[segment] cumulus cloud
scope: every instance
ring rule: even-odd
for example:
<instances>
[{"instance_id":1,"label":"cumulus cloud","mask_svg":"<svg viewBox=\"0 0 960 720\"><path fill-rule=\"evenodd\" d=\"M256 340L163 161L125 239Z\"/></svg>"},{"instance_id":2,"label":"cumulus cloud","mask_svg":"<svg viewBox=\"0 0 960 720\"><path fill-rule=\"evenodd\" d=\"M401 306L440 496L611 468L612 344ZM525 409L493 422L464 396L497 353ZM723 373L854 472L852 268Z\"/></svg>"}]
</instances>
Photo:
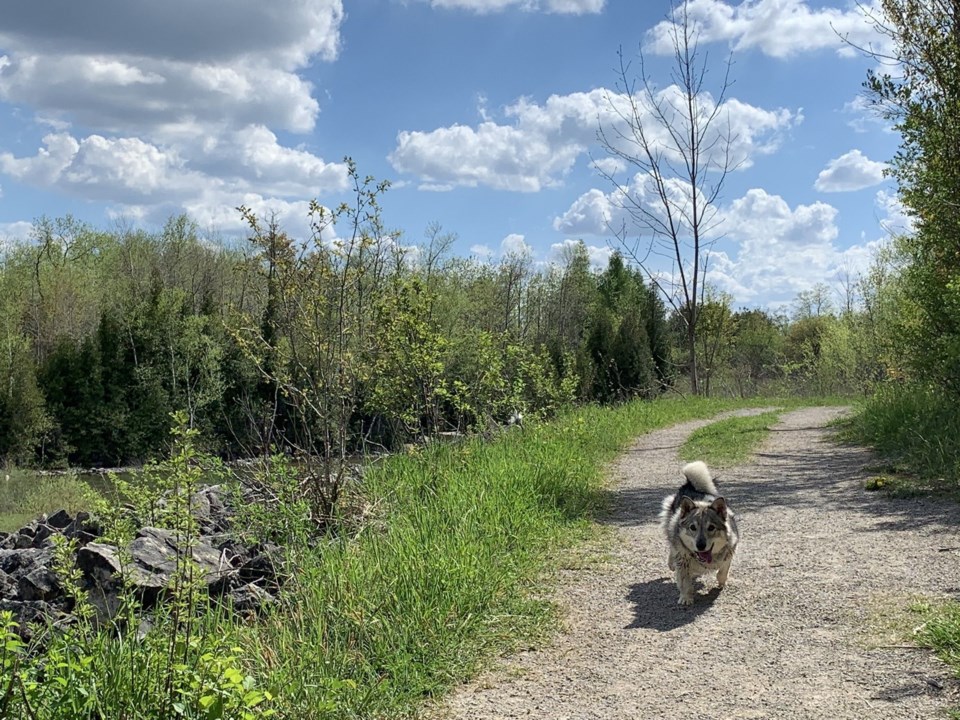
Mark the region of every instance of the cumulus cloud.
<instances>
[{"instance_id":1,"label":"cumulus cloud","mask_svg":"<svg viewBox=\"0 0 960 720\"><path fill-rule=\"evenodd\" d=\"M482 260L487 261L492 260L496 253L493 249L486 245L482 244L475 244L470 247L470 253Z\"/></svg>"},{"instance_id":2,"label":"cumulus cloud","mask_svg":"<svg viewBox=\"0 0 960 720\"><path fill-rule=\"evenodd\" d=\"M525 240L525 236L521 234L511 233L504 238L501 242L501 254L504 256L521 256L532 257L533 253L533 249Z\"/></svg>"},{"instance_id":3,"label":"cumulus cloud","mask_svg":"<svg viewBox=\"0 0 960 720\"><path fill-rule=\"evenodd\" d=\"M712 243L709 253L708 281L719 289L731 293L738 303L761 303L790 302L798 292L809 289L819 282L830 282L842 272L863 270L866 266L878 241L841 249L837 245L839 231L836 223L838 212L833 206L822 202L792 206L783 198L755 187L729 203L718 208L713 229L705 238ZM610 237L610 228L629 218L616 192L608 193L593 189L579 197L568 211L555 220L554 227L566 233ZM654 253L648 256L651 272L668 280L676 269L667 256ZM640 237L640 249L645 250L649 236L648 232ZM890 200L887 196L878 196L878 202ZM682 196L682 188L675 188L678 198Z\"/></svg>"},{"instance_id":4,"label":"cumulus cloud","mask_svg":"<svg viewBox=\"0 0 960 720\"><path fill-rule=\"evenodd\" d=\"M115 210L129 217L152 216L162 209L185 210L187 199L219 197L231 209L249 194L282 204L346 187L346 167L327 162L307 150L282 146L273 129L307 133L313 129L319 109L311 84L298 75L310 62L337 58L343 14L342 0L281 0L267 4L243 0L214 0L202 3L174 0L147 8L111 1L82 8L65 0L53 0L41 9L25 2L7 8L0 34L0 100L33 110L37 121L53 128L35 155L23 157L0 151L0 171L27 183L64 190L85 199L108 199L116 203ZM71 133L73 126L89 127L89 134ZM205 214L215 216L223 210L220 206L208 208Z\"/></svg>"},{"instance_id":5,"label":"cumulus cloud","mask_svg":"<svg viewBox=\"0 0 960 720\"><path fill-rule=\"evenodd\" d=\"M429 0L432 7L440 8L466 10L481 14L501 12L512 9L517 9L530 12L539 12L576 15L600 13L604 8L606 0Z\"/></svg>"},{"instance_id":6,"label":"cumulus cloud","mask_svg":"<svg viewBox=\"0 0 960 720\"><path fill-rule=\"evenodd\" d=\"M859 149L854 149L837 158L831 160L819 174L813 187L822 192L841 192L858 190L879 184L884 181L884 172L887 164L870 160Z\"/></svg>"},{"instance_id":7,"label":"cumulus cloud","mask_svg":"<svg viewBox=\"0 0 960 720\"><path fill-rule=\"evenodd\" d=\"M873 107L864 95L857 95L854 99L844 104L842 112L851 118L846 124L858 133L866 133L878 129L888 133L894 132L893 126L887 119L883 118L877 108Z\"/></svg>"},{"instance_id":8,"label":"cumulus cloud","mask_svg":"<svg viewBox=\"0 0 960 720\"><path fill-rule=\"evenodd\" d=\"M829 49L842 56L852 57L860 54L852 45L880 50L887 48L887 38L874 30L874 24L859 6L852 3L847 9L828 7L813 8L804 0L745 0L737 4L723 0L691 0L687 5L688 19L698 33L701 42L729 42L736 51L755 49L769 56L782 59L792 57L801 53ZM651 52L671 55L674 51L674 21L669 19L659 23L646 35L646 46ZM864 8L875 17L882 17L878 0L864 3Z\"/></svg>"},{"instance_id":9,"label":"cumulus cloud","mask_svg":"<svg viewBox=\"0 0 960 720\"><path fill-rule=\"evenodd\" d=\"M12 222L0 223L0 249L5 249L15 244L31 238L34 230L33 223L25 221L16 221Z\"/></svg>"},{"instance_id":10,"label":"cumulus cloud","mask_svg":"<svg viewBox=\"0 0 960 720\"><path fill-rule=\"evenodd\" d=\"M398 134L397 145L388 158L398 172L415 175L424 183L446 186L483 186L509 191L534 192L561 184L576 162L595 142L599 122L612 138L627 132L622 116L630 98L599 87L593 91L551 96L541 105L524 97L504 109L507 124L486 119L475 127L458 124L429 131L403 131ZM784 132L803 117L786 109L766 110L732 99L725 102L720 114L724 118L723 131L733 138L730 150L733 162L741 168L749 167L754 156L775 151ZM653 121L653 109L641 102L641 112L650 129L651 141L669 151L669 131ZM658 92L657 99L667 105L676 99L677 87L671 86ZM700 109L706 116L716 108L712 98L705 93L701 98ZM718 148L722 146L711 137L705 140L704 146Z\"/></svg>"}]
</instances>

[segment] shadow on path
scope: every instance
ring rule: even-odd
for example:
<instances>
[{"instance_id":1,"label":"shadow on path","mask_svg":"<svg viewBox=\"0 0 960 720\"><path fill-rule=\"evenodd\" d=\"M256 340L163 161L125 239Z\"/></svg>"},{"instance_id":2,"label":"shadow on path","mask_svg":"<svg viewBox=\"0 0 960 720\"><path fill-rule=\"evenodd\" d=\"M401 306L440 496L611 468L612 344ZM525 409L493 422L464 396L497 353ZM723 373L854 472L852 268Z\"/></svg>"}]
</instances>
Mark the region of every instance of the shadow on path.
<instances>
[{"instance_id":1,"label":"shadow on path","mask_svg":"<svg viewBox=\"0 0 960 720\"><path fill-rule=\"evenodd\" d=\"M698 593L692 606L685 607L677 604L678 590L671 578L659 578L631 585L627 598L633 606L634 619L625 629L647 628L663 632L673 630L693 622L697 617L710 608L720 593L719 587L713 587L706 594Z\"/></svg>"},{"instance_id":2,"label":"shadow on path","mask_svg":"<svg viewBox=\"0 0 960 720\"><path fill-rule=\"evenodd\" d=\"M868 529L872 531L900 530L909 531L926 526L957 527L960 523L960 514L953 502L939 502L934 498L896 498L864 490L864 481L873 474L868 469L874 457L864 449L827 442L814 442L791 452L758 452L746 470L750 475L719 472L718 486L741 518L766 508L777 507L788 512L793 508L814 506L823 508L838 507L872 517L874 521ZM642 525L656 521L663 497L676 491L682 480L678 471L675 478L662 478L661 486L651 487L623 486L608 492L603 501L609 510L601 522L622 527ZM774 428L771 433L792 432L801 428Z\"/></svg>"}]
</instances>

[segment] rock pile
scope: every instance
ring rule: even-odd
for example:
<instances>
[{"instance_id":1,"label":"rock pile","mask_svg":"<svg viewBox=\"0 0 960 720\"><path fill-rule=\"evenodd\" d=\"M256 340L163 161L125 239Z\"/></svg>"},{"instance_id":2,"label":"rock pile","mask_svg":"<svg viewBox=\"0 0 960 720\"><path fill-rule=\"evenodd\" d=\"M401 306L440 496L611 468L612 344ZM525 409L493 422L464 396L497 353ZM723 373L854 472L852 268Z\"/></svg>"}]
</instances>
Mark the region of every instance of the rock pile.
<instances>
[{"instance_id":1,"label":"rock pile","mask_svg":"<svg viewBox=\"0 0 960 720\"><path fill-rule=\"evenodd\" d=\"M160 602L180 559L189 548L210 597L222 599L239 613L256 612L273 601L280 584L280 548L270 545L242 546L229 531L231 512L219 485L196 492L191 502L200 532L190 547L172 531L154 527L142 527L124 550L102 541L102 529L96 519L84 512L72 515L63 510L41 517L12 533L0 533L0 610L12 610L25 639L31 638L33 623L68 619L75 601L67 596L54 568L54 536L58 534L77 541L76 564L82 574L82 584L101 621L114 616L120 604L119 595L124 586L133 590L144 607L150 609Z\"/></svg>"}]
</instances>

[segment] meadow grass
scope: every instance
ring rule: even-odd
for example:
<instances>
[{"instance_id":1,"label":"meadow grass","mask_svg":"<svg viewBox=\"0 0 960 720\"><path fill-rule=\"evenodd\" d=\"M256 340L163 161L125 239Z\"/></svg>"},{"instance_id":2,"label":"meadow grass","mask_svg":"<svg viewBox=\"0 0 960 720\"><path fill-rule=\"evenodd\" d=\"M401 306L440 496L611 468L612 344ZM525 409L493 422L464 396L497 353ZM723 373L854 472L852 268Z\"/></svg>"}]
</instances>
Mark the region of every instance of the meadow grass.
<instances>
[{"instance_id":1,"label":"meadow grass","mask_svg":"<svg viewBox=\"0 0 960 720\"><path fill-rule=\"evenodd\" d=\"M679 455L685 461L702 460L713 468L728 468L747 461L766 439L773 424L777 422L781 410L775 410L757 415L744 417L735 417L717 421L693 432L680 449Z\"/></svg>"},{"instance_id":2,"label":"meadow grass","mask_svg":"<svg viewBox=\"0 0 960 720\"><path fill-rule=\"evenodd\" d=\"M71 513L75 513L80 510L90 510L96 503L100 496L91 486L76 475L69 473L60 475L40 476L29 471L10 467L0 475L0 531L14 531L39 515L64 509Z\"/></svg>"},{"instance_id":3,"label":"meadow grass","mask_svg":"<svg viewBox=\"0 0 960 720\"><path fill-rule=\"evenodd\" d=\"M909 608L914 614L914 621L919 617L920 622L913 632L913 639L922 646L933 649L939 658L948 665L956 676L960 679L960 603L953 601L939 603L926 601L918 601ZM960 719L960 708L955 708L950 711L950 717Z\"/></svg>"},{"instance_id":4,"label":"meadow grass","mask_svg":"<svg viewBox=\"0 0 960 720\"><path fill-rule=\"evenodd\" d=\"M881 388L870 398L859 405L854 417L840 424L843 439L873 448L884 460L877 468L878 475L868 482L867 489L881 489L896 496L906 496L935 493L960 499L960 416L955 403L943 390L906 385L890 385Z\"/></svg>"}]
</instances>

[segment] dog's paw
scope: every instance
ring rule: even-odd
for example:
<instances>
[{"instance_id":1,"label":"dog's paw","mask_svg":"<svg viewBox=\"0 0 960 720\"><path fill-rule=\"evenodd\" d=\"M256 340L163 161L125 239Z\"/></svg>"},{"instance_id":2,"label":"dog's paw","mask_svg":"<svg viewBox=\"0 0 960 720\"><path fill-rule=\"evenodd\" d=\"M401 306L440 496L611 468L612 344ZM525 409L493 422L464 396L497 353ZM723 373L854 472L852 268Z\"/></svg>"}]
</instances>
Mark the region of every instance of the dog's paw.
<instances>
[{"instance_id":1,"label":"dog's paw","mask_svg":"<svg viewBox=\"0 0 960 720\"><path fill-rule=\"evenodd\" d=\"M693 604L694 600L692 595L681 595L678 599L678 604L682 606L689 606Z\"/></svg>"}]
</instances>

